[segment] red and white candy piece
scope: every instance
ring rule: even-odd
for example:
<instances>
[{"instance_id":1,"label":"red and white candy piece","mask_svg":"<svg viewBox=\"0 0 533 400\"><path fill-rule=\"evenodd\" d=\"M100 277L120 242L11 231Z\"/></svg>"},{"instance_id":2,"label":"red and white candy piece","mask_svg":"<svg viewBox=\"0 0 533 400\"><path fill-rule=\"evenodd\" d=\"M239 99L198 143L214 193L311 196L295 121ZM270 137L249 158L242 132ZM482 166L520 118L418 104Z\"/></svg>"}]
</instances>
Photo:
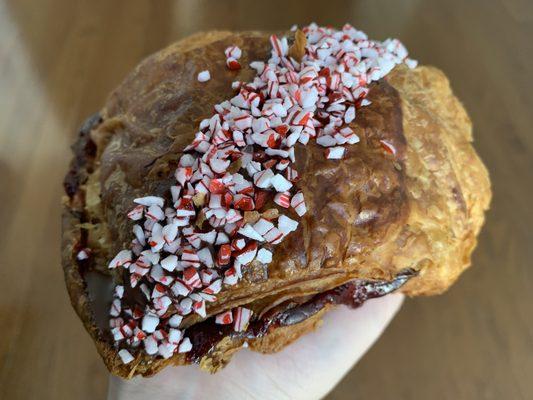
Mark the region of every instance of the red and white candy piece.
<instances>
[{"instance_id":1,"label":"red and white candy piece","mask_svg":"<svg viewBox=\"0 0 533 400\"><path fill-rule=\"evenodd\" d=\"M235 267L232 267L230 268L224 272L224 277L223 282L225 285L232 286L238 283L238 276Z\"/></svg>"},{"instance_id":2,"label":"red and white candy piece","mask_svg":"<svg viewBox=\"0 0 533 400\"><path fill-rule=\"evenodd\" d=\"M277 193L274 198L274 202L280 206L284 208L289 208L290 206L290 200L291 198L289 192L284 192L282 193Z\"/></svg>"},{"instance_id":3,"label":"red and white candy piece","mask_svg":"<svg viewBox=\"0 0 533 400\"><path fill-rule=\"evenodd\" d=\"M224 52L227 59L231 57L237 59L238 59L241 57L242 53L242 50L237 46L234 45L227 47Z\"/></svg>"},{"instance_id":4,"label":"red and white candy piece","mask_svg":"<svg viewBox=\"0 0 533 400\"><path fill-rule=\"evenodd\" d=\"M241 65L238 60L232 57L228 57L226 61L226 66L227 64L228 69L233 70L237 70L241 69Z\"/></svg>"},{"instance_id":5,"label":"red and white candy piece","mask_svg":"<svg viewBox=\"0 0 533 400\"><path fill-rule=\"evenodd\" d=\"M394 155L396 154L396 149L393 144L392 144L389 142L384 140L380 140L380 143L384 150L388 153Z\"/></svg>"},{"instance_id":6,"label":"red and white candy piece","mask_svg":"<svg viewBox=\"0 0 533 400\"><path fill-rule=\"evenodd\" d=\"M200 300L202 301L197 301L193 303L193 311L199 315L203 318L207 317L206 316L206 313L205 300Z\"/></svg>"},{"instance_id":7,"label":"red and white candy piece","mask_svg":"<svg viewBox=\"0 0 533 400\"><path fill-rule=\"evenodd\" d=\"M139 205L135 207L127 214L128 218L134 221L138 221L139 220L143 217L144 207L143 205Z\"/></svg>"},{"instance_id":8,"label":"red and white candy piece","mask_svg":"<svg viewBox=\"0 0 533 400\"><path fill-rule=\"evenodd\" d=\"M122 250L115 256L109 264L107 268L112 269L122 266L127 266L133 261L132 259L133 253L129 250Z\"/></svg>"},{"instance_id":9,"label":"red and white candy piece","mask_svg":"<svg viewBox=\"0 0 533 400\"><path fill-rule=\"evenodd\" d=\"M233 314L231 310L229 310L217 315L215 318L215 322L216 324L225 325L233 323Z\"/></svg>"},{"instance_id":10,"label":"red and white candy piece","mask_svg":"<svg viewBox=\"0 0 533 400\"><path fill-rule=\"evenodd\" d=\"M257 253L257 243L255 242L251 242L243 249L241 253L236 256L236 262L238 262L238 265L246 265L253 261Z\"/></svg>"},{"instance_id":11,"label":"red and white candy piece","mask_svg":"<svg viewBox=\"0 0 533 400\"><path fill-rule=\"evenodd\" d=\"M252 314L252 310L242 307L238 307L233 310L233 327L236 332L241 332L247 329Z\"/></svg>"},{"instance_id":12,"label":"red and white candy piece","mask_svg":"<svg viewBox=\"0 0 533 400\"><path fill-rule=\"evenodd\" d=\"M307 211L306 205L304 199L303 193L302 192L298 192L292 197L291 202L291 206L296 212L299 216L303 216Z\"/></svg>"},{"instance_id":13,"label":"red and white candy piece","mask_svg":"<svg viewBox=\"0 0 533 400\"><path fill-rule=\"evenodd\" d=\"M255 240L259 242L263 242L265 239L249 224L247 224L238 230L238 233L251 239Z\"/></svg>"}]
</instances>

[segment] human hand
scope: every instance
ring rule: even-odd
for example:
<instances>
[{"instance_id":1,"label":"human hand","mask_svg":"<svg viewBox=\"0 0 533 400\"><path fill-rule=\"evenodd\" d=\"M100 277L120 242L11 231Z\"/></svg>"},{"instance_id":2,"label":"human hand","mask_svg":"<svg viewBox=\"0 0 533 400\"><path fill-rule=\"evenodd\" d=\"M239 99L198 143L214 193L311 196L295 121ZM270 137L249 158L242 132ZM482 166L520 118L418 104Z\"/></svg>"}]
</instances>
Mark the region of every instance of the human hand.
<instances>
[{"instance_id":1,"label":"human hand","mask_svg":"<svg viewBox=\"0 0 533 400\"><path fill-rule=\"evenodd\" d=\"M197 365L174 367L169 367L150 378L137 377L128 381L112 376L110 380L108 400L125 399L131 400L144 399L156 400L179 399L191 400L202 399L320 399L330 391L365 353L382 333L401 306L403 299L402 294L391 294L381 298L370 300L358 309L354 310L342 306L328 312L324 317L324 324L316 331L308 334L278 353L270 355L261 354L243 349L237 353L226 368L214 375L210 375L200 370Z\"/></svg>"}]
</instances>

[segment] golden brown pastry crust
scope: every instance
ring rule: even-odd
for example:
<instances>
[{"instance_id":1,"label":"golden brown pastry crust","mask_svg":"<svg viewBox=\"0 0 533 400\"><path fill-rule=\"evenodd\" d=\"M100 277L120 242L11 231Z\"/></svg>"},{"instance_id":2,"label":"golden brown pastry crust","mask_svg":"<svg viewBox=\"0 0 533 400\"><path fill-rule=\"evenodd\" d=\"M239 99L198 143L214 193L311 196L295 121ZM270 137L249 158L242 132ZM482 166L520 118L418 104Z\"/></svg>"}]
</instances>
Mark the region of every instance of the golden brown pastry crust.
<instances>
[{"instance_id":1,"label":"golden brown pastry crust","mask_svg":"<svg viewBox=\"0 0 533 400\"><path fill-rule=\"evenodd\" d=\"M407 267L419 272L400 290L409 295L425 295L441 293L449 287L468 265L491 197L488 173L472 147L471 122L459 101L454 97L444 74L433 67L419 67L413 70L401 66L396 68L383 80L372 86L369 97L373 104L360 110L352 125L362 142L347 148L347 155L341 162L323 159L323 149L314 144L296 148L297 168L303 176L298 185L304 193L309 211L301 220L300 228L275 248L274 259L267 269L252 264L241 283L221 293L217 301L208 308L208 316L244 303L259 312L281 298L293 298L321 292L357 278L389 280ZM110 371L122 377L130 377L135 374L152 375L165 366L187 363L181 353L167 360L139 357L129 365L122 365L114 349L96 325L82 270L74 256L84 240L94 250L91 268L106 272L107 259L130 242L130 225L125 216L135 198L150 193L165 195L180 152L191 141L199 121L211 114L213 105L232 96L231 81L250 81L254 72L247 67L237 72L226 70L223 50L234 43L243 49L243 66L254 60L268 58L268 36L262 33L209 32L195 35L174 44L150 57L140 64L111 95L102 111L84 128L74 149L76 156L67 180L69 197L64 199L62 256L66 282L73 305L85 325ZM263 352L277 351L317 325L324 310L300 324L271 330L266 337L249 341L251 349ZM244 341L227 338L200 364L204 369L215 371L226 363ZM211 70L212 80L201 85L195 75L203 69ZM397 149L395 156L384 151L379 140L385 140ZM199 322L198 315L184 320L187 326Z\"/></svg>"}]
</instances>

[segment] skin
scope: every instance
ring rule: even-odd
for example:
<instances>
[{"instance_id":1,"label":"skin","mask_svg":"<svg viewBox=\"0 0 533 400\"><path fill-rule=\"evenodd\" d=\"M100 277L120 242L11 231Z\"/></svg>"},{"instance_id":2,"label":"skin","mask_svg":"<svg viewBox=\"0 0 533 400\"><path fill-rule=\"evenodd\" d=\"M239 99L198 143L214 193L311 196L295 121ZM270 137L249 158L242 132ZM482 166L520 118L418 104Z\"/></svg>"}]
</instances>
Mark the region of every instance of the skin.
<instances>
[{"instance_id":1,"label":"skin","mask_svg":"<svg viewBox=\"0 0 533 400\"><path fill-rule=\"evenodd\" d=\"M392 294L387 296L366 302L361 308L354 310L344 307L338 307L325 315L323 327L306 335L279 353L266 355L244 350L237 353L229 365L217 374L211 375L201 372L197 366L171 367L165 369L152 378L137 377L128 381L111 375L108 396L109 400L122 399L135 400L148 398L152 400L181 399L191 400L211 398L222 399L319 399L325 396L361 358L380 336L400 308L403 301L403 294Z\"/></svg>"}]
</instances>

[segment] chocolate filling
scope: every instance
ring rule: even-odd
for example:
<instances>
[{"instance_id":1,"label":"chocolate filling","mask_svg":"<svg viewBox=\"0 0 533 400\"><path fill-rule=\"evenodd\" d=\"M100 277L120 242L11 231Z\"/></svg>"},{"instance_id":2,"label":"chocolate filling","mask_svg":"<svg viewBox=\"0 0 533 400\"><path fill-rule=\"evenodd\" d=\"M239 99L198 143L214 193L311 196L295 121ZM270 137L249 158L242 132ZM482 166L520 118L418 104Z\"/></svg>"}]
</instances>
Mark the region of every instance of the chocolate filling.
<instances>
[{"instance_id":1,"label":"chocolate filling","mask_svg":"<svg viewBox=\"0 0 533 400\"><path fill-rule=\"evenodd\" d=\"M188 361L197 363L214 349L221 340L226 337L248 339L258 338L267 334L271 328L289 326L299 323L316 314L328 304L342 304L354 308L361 306L366 300L384 296L400 288L411 278L417 274L415 270L407 269L399 273L392 281L352 281L333 289L316 295L306 302L299 304L288 301L271 310L258 319L251 321L247 329L243 332L234 332L231 325L219 325L215 323L214 317L210 318L187 329L186 335L191 339L192 349L187 355Z\"/></svg>"}]
</instances>

